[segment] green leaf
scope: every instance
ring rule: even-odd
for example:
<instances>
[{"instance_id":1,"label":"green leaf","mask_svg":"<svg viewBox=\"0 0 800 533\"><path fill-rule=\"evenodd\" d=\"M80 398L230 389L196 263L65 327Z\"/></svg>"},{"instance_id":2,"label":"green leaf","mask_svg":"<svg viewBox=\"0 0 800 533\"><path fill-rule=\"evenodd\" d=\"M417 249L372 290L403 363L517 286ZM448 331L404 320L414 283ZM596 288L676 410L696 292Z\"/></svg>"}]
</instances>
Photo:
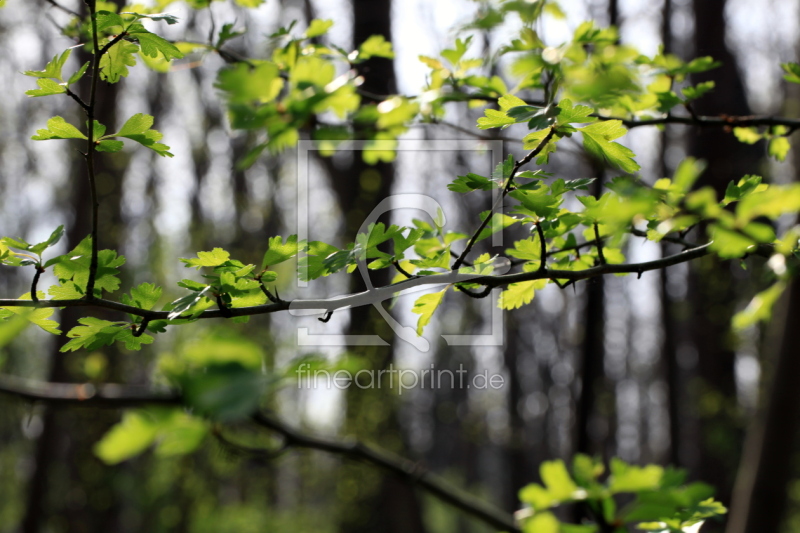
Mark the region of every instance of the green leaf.
<instances>
[{"instance_id":1,"label":"green leaf","mask_svg":"<svg viewBox=\"0 0 800 533\"><path fill-rule=\"evenodd\" d=\"M230 259L230 254L222 248L215 248L211 251L202 251L197 253L197 259L189 259L181 258L180 261L186 264L187 267L194 267L198 269L202 267L214 267L222 265Z\"/></svg>"},{"instance_id":2,"label":"green leaf","mask_svg":"<svg viewBox=\"0 0 800 533\"><path fill-rule=\"evenodd\" d=\"M89 60L80 67L78 71L71 75L67 82L67 87L79 81L85 74L87 70L91 63Z\"/></svg>"},{"instance_id":3,"label":"green leaf","mask_svg":"<svg viewBox=\"0 0 800 533\"><path fill-rule=\"evenodd\" d=\"M372 57L381 57L389 59L394 59L394 54L391 42L386 41L383 35L372 35L360 45L358 57L359 60L366 60Z\"/></svg>"},{"instance_id":4,"label":"green leaf","mask_svg":"<svg viewBox=\"0 0 800 533\"><path fill-rule=\"evenodd\" d=\"M94 447L95 454L104 462L108 464L116 464L142 453L153 443L157 435L158 425L146 411L128 411L123 416L122 421L113 426Z\"/></svg>"},{"instance_id":5,"label":"green leaf","mask_svg":"<svg viewBox=\"0 0 800 533\"><path fill-rule=\"evenodd\" d=\"M121 15L134 15L138 19L146 18L150 20L157 21L164 21L169 25L173 25L179 23L179 18L171 13L163 13L145 14L133 12L122 12Z\"/></svg>"},{"instance_id":6,"label":"green leaf","mask_svg":"<svg viewBox=\"0 0 800 533\"><path fill-rule=\"evenodd\" d=\"M98 32L102 32L110 28L118 27L122 28L125 24L124 20L119 14L105 10L96 11L95 18Z\"/></svg>"},{"instance_id":7,"label":"green leaf","mask_svg":"<svg viewBox=\"0 0 800 533\"><path fill-rule=\"evenodd\" d=\"M787 155L791 148L788 138L782 136L780 137L775 137L769 141L768 150L769 155L780 161L785 161Z\"/></svg>"},{"instance_id":8,"label":"green leaf","mask_svg":"<svg viewBox=\"0 0 800 533\"><path fill-rule=\"evenodd\" d=\"M305 33L305 38L312 38L320 36L325 34L334 24L333 20L329 20L313 19L309 25Z\"/></svg>"},{"instance_id":9,"label":"green leaf","mask_svg":"<svg viewBox=\"0 0 800 533\"><path fill-rule=\"evenodd\" d=\"M226 92L226 96L229 102L235 104L245 104L254 102L265 103L274 100L279 94L283 86L283 80L280 76L280 71L276 64L266 61L261 61L252 66L242 63L219 70L216 87Z\"/></svg>"},{"instance_id":10,"label":"green leaf","mask_svg":"<svg viewBox=\"0 0 800 533\"><path fill-rule=\"evenodd\" d=\"M447 188L453 192L464 193L470 192L474 190L490 190L497 187L497 184L485 177L472 173L468 173L467 175L459 177L448 185Z\"/></svg>"},{"instance_id":11,"label":"green leaf","mask_svg":"<svg viewBox=\"0 0 800 533\"><path fill-rule=\"evenodd\" d=\"M161 296L162 292L162 288L150 283L143 283L138 286L131 289L130 296L126 295L122 295L121 300L123 304L134 306L142 309L149 310L153 308Z\"/></svg>"},{"instance_id":12,"label":"green leaf","mask_svg":"<svg viewBox=\"0 0 800 533\"><path fill-rule=\"evenodd\" d=\"M700 83L693 87L686 87L681 91L686 98L691 101L697 99L701 97L708 92L715 88L715 81L708 81Z\"/></svg>"},{"instance_id":13,"label":"green leaf","mask_svg":"<svg viewBox=\"0 0 800 533\"><path fill-rule=\"evenodd\" d=\"M604 159L611 165L628 173L634 173L641 168L634 160L635 155L631 150L624 146L612 141L628 133L620 120L611 120L593 124L579 129L583 136L584 149L599 159Z\"/></svg>"},{"instance_id":14,"label":"green leaf","mask_svg":"<svg viewBox=\"0 0 800 533\"><path fill-rule=\"evenodd\" d=\"M39 97L60 94L66 93L66 87L57 83L51 79L45 78L38 78L36 81L40 89L29 90L24 93L27 95L33 97Z\"/></svg>"},{"instance_id":15,"label":"green leaf","mask_svg":"<svg viewBox=\"0 0 800 533\"><path fill-rule=\"evenodd\" d=\"M246 418L258 408L265 383L259 374L237 363L211 365L204 368L202 372L190 373L181 378L183 393L186 403L199 413L217 419L228 421Z\"/></svg>"},{"instance_id":16,"label":"green leaf","mask_svg":"<svg viewBox=\"0 0 800 533\"><path fill-rule=\"evenodd\" d=\"M800 64L794 63L782 63L781 66L786 74L784 75L784 79L790 82L795 83L800 83Z\"/></svg>"},{"instance_id":17,"label":"green leaf","mask_svg":"<svg viewBox=\"0 0 800 533\"><path fill-rule=\"evenodd\" d=\"M737 127L733 129L733 133L739 141L748 144L754 144L762 139L763 135L758 132L757 128L753 127Z\"/></svg>"},{"instance_id":18,"label":"green leaf","mask_svg":"<svg viewBox=\"0 0 800 533\"><path fill-rule=\"evenodd\" d=\"M558 105L558 115L556 121L558 125L561 125L573 123L589 123L596 122L598 118L589 116L594 112L591 107L581 105L573 106L572 102L568 99L562 99Z\"/></svg>"},{"instance_id":19,"label":"green leaf","mask_svg":"<svg viewBox=\"0 0 800 533\"><path fill-rule=\"evenodd\" d=\"M32 140L68 139L88 139L79 129L65 121L62 117L57 116L48 120L47 125L47 129L41 129L37 130L37 134L32 137Z\"/></svg>"},{"instance_id":20,"label":"green leaf","mask_svg":"<svg viewBox=\"0 0 800 533\"><path fill-rule=\"evenodd\" d=\"M91 259L91 236L87 237L67 254L51 259L45 266L54 265L54 273L62 285L69 285L65 282L73 282L81 295L87 286ZM120 284L118 267L125 263L125 258L116 254L114 250L99 250L98 255L98 266L95 281L95 296L101 296L103 291L114 292L119 288ZM49 292L54 294L52 286Z\"/></svg>"},{"instance_id":21,"label":"green leaf","mask_svg":"<svg viewBox=\"0 0 800 533\"><path fill-rule=\"evenodd\" d=\"M141 113L137 113L128 119L118 132L104 137L124 137L135 141L163 156L174 157L169 151L169 147L159 142L163 136L159 131L150 128L153 124L154 120L153 116Z\"/></svg>"},{"instance_id":22,"label":"green leaf","mask_svg":"<svg viewBox=\"0 0 800 533\"><path fill-rule=\"evenodd\" d=\"M412 310L413 313L420 315L416 330L418 335L421 336L425 326L429 324L435 311L442 302L446 289L439 292L426 294L417 299Z\"/></svg>"},{"instance_id":23,"label":"green leaf","mask_svg":"<svg viewBox=\"0 0 800 533\"><path fill-rule=\"evenodd\" d=\"M101 152L107 152L111 153L120 151L124 146L123 141L113 140L101 140L103 141L98 141L95 147L95 150Z\"/></svg>"},{"instance_id":24,"label":"green leaf","mask_svg":"<svg viewBox=\"0 0 800 533\"><path fill-rule=\"evenodd\" d=\"M477 127L480 129L488 129L500 127L506 127L517 122L512 118L510 117L504 112L492 109L487 109L484 111L485 117L478 118L477 123Z\"/></svg>"},{"instance_id":25,"label":"green leaf","mask_svg":"<svg viewBox=\"0 0 800 533\"><path fill-rule=\"evenodd\" d=\"M6 319L16 315L23 317L29 322L38 326L46 332L57 335L61 335L61 330L58 328L59 324L49 318L54 314L55 309L51 308L38 308L34 309L19 307L7 307L5 308L0 308L0 318ZM20 296L19 300L31 300L30 293L27 293ZM42 292L37 292L38 299L44 299L46 295Z\"/></svg>"},{"instance_id":26,"label":"green leaf","mask_svg":"<svg viewBox=\"0 0 800 533\"><path fill-rule=\"evenodd\" d=\"M64 65L70 56L72 48L69 48L60 55L54 56L52 60L46 64L45 70L37 71L25 71L24 75L40 78L54 78L63 81L62 76L62 70Z\"/></svg>"},{"instance_id":27,"label":"green leaf","mask_svg":"<svg viewBox=\"0 0 800 533\"><path fill-rule=\"evenodd\" d=\"M175 45L159 36L146 30L142 26L137 24L135 28L129 29L129 33L138 40L141 49L141 53L152 58L156 58L162 55L166 61L183 58L184 55Z\"/></svg>"},{"instance_id":28,"label":"green leaf","mask_svg":"<svg viewBox=\"0 0 800 533\"><path fill-rule=\"evenodd\" d=\"M38 255L40 255L46 249L58 243L62 237L64 233L64 227L65 226L61 225L54 230L48 238L44 241L36 244L29 247L28 250Z\"/></svg>"},{"instance_id":29,"label":"green leaf","mask_svg":"<svg viewBox=\"0 0 800 533\"><path fill-rule=\"evenodd\" d=\"M767 322L772 316L772 308L786 288L785 282L779 282L774 284L770 287L754 296L745 309L737 313L733 316L732 324L734 329L740 331L755 324L760 321Z\"/></svg>"},{"instance_id":30,"label":"green leaf","mask_svg":"<svg viewBox=\"0 0 800 533\"><path fill-rule=\"evenodd\" d=\"M263 257L261 266L262 270L283 262L297 255L299 248L297 240L297 235L290 235L284 243L282 236L278 236L270 238L268 248Z\"/></svg>"},{"instance_id":31,"label":"green leaf","mask_svg":"<svg viewBox=\"0 0 800 533\"><path fill-rule=\"evenodd\" d=\"M552 497L562 501L571 499L578 488L572 479L562 460L555 460L553 461L546 461L541 464L540 469L540 473L542 480ZM545 280L536 280L539 281L547 281Z\"/></svg>"},{"instance_id":32,"label":"green leaf","mask_svg":"<svg viewBox=\"0 0 800 533\"><path fill-rule=\"evenodd\" d=\"M501 294L498 301L498 307L502 309L511 310L519 308L531 302L534 297L535 290L539 290L544 288L548 281L545 279L514 283L510 284Z\"/></svg>"},{"instance_id":33,"label":"green leaf","mask_svg":"<svg viewBox=\"0 0 800 533\"><path fill-rule=\"evenodd\" d=\"M557 518L550 512L545 512L541 513L536 513L529 519L525 522L524 529L525 533L560 533L560 524Z\"/></svg>"},{"instance_id":34,"label":"green leaf","mask_svg":"<svg viewBox=\"0 0 800 533\"><path fill-rule=\"evenodd\" d=\"M110 83L118 83L122 77L127 77L129 74L128 66L136 66L136 59L134 55L139 49L139 46L126 40L120 40L112 46L100 59L100 78Z\"/></svg>"},{"instance_id":35,"label":"green leaf","mask_svg":"<svg viewBox=\"0 0 800 533\"><path fill-rule=\"evenodd\" d=\"M662 467L655 465L649 465L642 467L628 464L621 460L616 458L611 458L610 469L611 476L609 485L609 489L612 493L625 492L637 492L647 490L656 490L660 485L664 471Z\"/></svg>"}]
</instances>

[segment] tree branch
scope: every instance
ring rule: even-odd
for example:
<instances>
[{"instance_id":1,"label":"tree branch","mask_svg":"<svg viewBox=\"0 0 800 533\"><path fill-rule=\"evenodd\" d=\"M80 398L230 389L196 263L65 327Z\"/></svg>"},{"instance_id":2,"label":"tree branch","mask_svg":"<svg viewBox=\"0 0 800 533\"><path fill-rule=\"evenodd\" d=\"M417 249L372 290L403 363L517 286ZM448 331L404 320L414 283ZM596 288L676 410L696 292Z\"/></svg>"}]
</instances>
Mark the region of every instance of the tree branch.
<instances>
[{"instance_id":1,"label":"tree branch","mask_svg":"<svg viewBox=\"0 0 800 533\"><path fill-rule=\"evenodd\" d=\"M59 405L113 408L132 407L147 405L179 405L181 401L180 395L174 392L167 392L159 393L147 387L113 384L105 384L99 385L88 383L78 384L41 382L8 375L0 375L0 394L10 395L29 401Z\"/></svg>"},{"instance_id":2,"label":"tree branch","mask_svg":"<svg viewBox=\"0 0 800 533\"><path fill-rule=\"evenodd\" d=\"M495 528L508 532L519 533L520 529L515 523L513 518L485 501L455 487L434 476L419 464L386 451L375 448L356 441L344 441L313 436L302 433L271 417L258 413L251 417L255 423L282 436L286 447L314 449L344 456L348 458L369 463L381 467L418 486L447 503Z\"/></svg>"},{"instance_id":3,"label":"tree branch","mask_svg":"<svg viewBox=\"0 0 800 533\"><path fill-rule=\"evenodd\" d=\"M492 287L501 287L513 283L542 279L578 281L609 274L640 273L664 268L693 260L708 254L710 242L673 255L647 262L627 264L606 264L578 271L547 269L496 276L470 274L454 272L427 276L418 276L392 284L353 294L325 299L284 300L264 305L228 309L226 313L218 309L206 310L194 317L188 316L176 317L182 319L193 318L202 319L260 315L289 310L297 311L310 310L322 313L347 308L369 305L392 298L397 293L414 287L469 283ZM0 307L31 307L35 308L90 307L110 309L153 320L169 320L170 311L160 311L148 310L100 298L89 301L84 299L70 300L42 300L35 302L28 300L0 299ZM767 247L760 246L755 253L768 256L772 253Z\"/></svg>"}]
</instances>

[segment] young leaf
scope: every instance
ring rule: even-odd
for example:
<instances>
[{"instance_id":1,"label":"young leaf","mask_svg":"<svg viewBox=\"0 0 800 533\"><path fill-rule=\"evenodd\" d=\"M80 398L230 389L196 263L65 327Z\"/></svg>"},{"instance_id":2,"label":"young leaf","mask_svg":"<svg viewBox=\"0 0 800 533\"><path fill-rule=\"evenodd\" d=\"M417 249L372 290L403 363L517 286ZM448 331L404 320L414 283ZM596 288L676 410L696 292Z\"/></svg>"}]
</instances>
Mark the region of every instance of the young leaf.
<instances>
[{"instance_id":1,"label":"young leaf","mask_svg":"<svg viewBox=\"0 0 800 533\"><path fill-rule=\"evenodd\" d=\"M100 59L100 75L101 79L110 83L118 83L121 77L127 77L129 74L128 66L136 66L136 60L134 54L138 51L139 47L135 44L124 40L120 40L111 47Z\"/></svg>"},{"instance_id":2,"label":"young leaf","mask_svg":"<svg viewBox=\"0 0 800 533\"><path fill-rule=\"evenodd\" d=\"M19 307L7 307L5 308L0 308L0 319L6 319L15 315L25 318L29 322L38 326L45 331L56 335L60 335L61 331L58 327L58 323L50 319L56 309L50 308L40 308L34 309ZM31 300L30 293L27 293L20 296L19 300ZM42 291L36 294L40 299L44 299L45 295Z\"/></svg>"},{"instance_id":3,"label":"young leaf","mask_svg":"<svg viewBox=\"0 0 800 533\"><path fill-rule=\"evenodd\" d=\"M297 255L298 249L297 235L290 235L284 243L282 236L270 237L268 249L263 258L261 266L262 270L269 267L283 262Z\"/></svg>"},{"instance_id":4,"label":"young leaf","mask_svg":"<svg viewBox=\"0 0 800 533\"><path fill-rule=\"evenodd\" d=\"M51 79L45 78L38 78L36 81L40 89L34 89L26 91L25 94L32 97L37 97L61 94L66 93L66 87L57 83Z\"/></svg>"},{"instance_id":5,"label":"young leaf","mask_svg":"<svg viewBox=\"0 0 800 533\"><path fill-rule=\"evenodd\" d=\"M628 173L634 173L641 168L634 160L635 155L631 150L624 146L612 141L626 134L627 130L623 126L621 120L611 120L593 124L579 129L583 135L583 143L586 150L597 158L605 159L611 165Z\"/></svg>"},{"instance_id":6,"label":"young leaf","mask_svg":"<svg viewBox=\"0 0 800 533\"><path fill-rule=\"evenodd\" d=\"M88 139L79 129L65 121L62 117L57 116L48 120L47 125L47 129L41 129L37 130L37 134L32 137L32 140L68 139Z\"/></svg>"},{"instance_id":7,"label":"young leaf","mask_svg":"<svg viewBox=\"0 0 800 533\"><path fill-rule=\"evenodd\" d=\"M25 71L24 75L40 78L55 78L62 82L62 70L64 65L70 56L72 49L68 47L60 56L56 55L46 66L42 71Z\"/></svg>"},{"instance_id":8,"label":"young leaf","mask_svg":"<svg viewBox=\"0 0 800 533\"><path fill-rule=\"evenodd\" d=\"M135 24L130 27L128 32L139 41L141 52L145 55L156 59L161 53L166 61L183 58L184 54L172 43L155 34L148 31L139 24Z\"/></svg>"},{"instance_id":9,"label":"young leaf","mask_svg":"<svg viewBox=\"0 0 800 533\"><path fill-rule=\"evenodd\" d=\"M211 251L202 251L197 253L197 259L189 259L181 258L180 261L186 264L187 267L194 267L198 269L202 267L214 267L222 265L229 260L230 254L221 248L215 248Z\"/></svg>"},{"instance_id":10,"label":"young leaf","mask_svg":"<svg viewBox=\"0 0 800 533\"><path fill-rule=\"evenodd\" d=\"M394 54L391 42L386 41L383 35L372 35L359 46L358 60L366 60L372 57L381 57L389 59L394 59Z\"/></svg>"},{"instance_id":11,"label":"young leaf","mask_svg":"<svg viewBox=\"0 0 800 533\"><path fill-rule=\"evenodd\" d=\"M146 411L128 411L123 416L122 421L113 426L94 447L94 452L105 464L116 464L142 453L156 440L158 425Z\"/></svg>"},{"instance_id":12,"label":"young leaf","mask_svg":"<svg viewBox=\"0 0 800 533\"><path fill-rule=\"evenodd\" d=\"M421 315L418 321L416 331L419 336L421 336L425 326L429 324L432 318L433 314L441 303L447 288L439 292L426 294L417 299L412 310L413 313Z\"/></svg>"},{"instance_id":13,"label":"young leaf","mask_svg":"<svg viewBox=\"0 0 800 533\"><path fill-rule=\"evenodd\" d=\"M469 173L465 176L460 176L454 181L447 185L448 189L454 192L463 193L467 193L476 190L490 190L498 185L485 177L473 173Z\"/></svg>"},{"instance_id":14,"label":"young leaf","mask_svg":"<svg viewBox=\"0 0 800 533\"><path fill-rule=\"evenodd\" d=\"M325 34L334 24L333 20L329 20L313 19L309 25L305 33L305 38L312 38L320 36Z\"/></svg>"},{"instance_id":15,"label":"young leaf","mask_svg":"<svg viewBox=\"0 0 800 533\"><path fill-rule=\"evenodd\" d=\"M154 151L161 156L174 157L169 151L169 146L158 142L163 136L159 131L150 128L154 121L154 116L138 113L128 119L121 129L116 133L108 135L103 139L113 137L123 137L133 140ZM118 145L106 145L107 151L118 151Z\"/></svg>"},{"instance_id":16,"label":"young leaf","mask_svg":"<svg viewBox=\"0 0 800 533\"><path fill-rule=\"evenodd\" d=\"M500 295L498 302L498 307L502 309L509 310L520 308L524 305L529 304L534 297L535 291L543 288L547 285L547 280L539 280L527 281L510 284Z\"/></svg>"}]
</instances>

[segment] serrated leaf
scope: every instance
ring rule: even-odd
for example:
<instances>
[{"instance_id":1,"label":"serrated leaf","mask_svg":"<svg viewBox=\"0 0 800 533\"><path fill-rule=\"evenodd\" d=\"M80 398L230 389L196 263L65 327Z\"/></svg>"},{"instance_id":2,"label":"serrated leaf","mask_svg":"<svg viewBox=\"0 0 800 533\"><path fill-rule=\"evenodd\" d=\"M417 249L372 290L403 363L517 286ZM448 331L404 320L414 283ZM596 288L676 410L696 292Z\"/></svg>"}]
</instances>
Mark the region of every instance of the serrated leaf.
<instances>
[{"instance_id":1,"label":"serrated leaf","mask_svg":"<svg viewBox=\"0 0 800 533\"><path fill-rule=\"evenodd\" d=\"M58 323L49 319L54 313L55 309L51 308L38 308L34 309L19 307L6 307L0 309L0 318L8 318L15 315L23 317L29 322L38 326L46 332L57 335L61 334ZM29 291L18 298L20 300L32 300ZM42 292L37 292L38 299L44 299L46 295Z\"/></svg>"},{"instance_id":2,"label":"serrated leaf","mask_svg":"<svg viewBox=\"0 0 800 533\"><path fill-rule=\"evenodd\" d=\"M628 464L621 460L616 458L612 458L610 464L610 472L611 476L609 485L609 489L612 493L625 492L637 492L647 490L656 490L660 485L664 471L662 467L655 465L649 465L642 467Z\"/></svg>"},{"instance_id":3,"label":"serrated leaf","mask_svg":"<svg viewBox=\"0 0 800 533\"><path fill-rule=\"evenodd\" d=\"M309 25L305 33L305 38L312 38L320 36L325 34L334 24L333 20L329 20L313 19Z\"/></svg>"},{"instance_id":4,"label":"serrated leaf","mask_svg":"<svg viewBox=\"0 0 800 533\"><path fill-rule=\"evenodd\" d=\"M150 283L143 283L138 286L131 289L130 296L124 294L121 298L122 303L140 308L141 309L149 310L153 308L161 296L162 292L162 288Z\"/></svg>"},{"instance_id":5,"label":"serrated leaf","mask_svg":"<svg viewBox=\"0 0 800 533\"><path fill-rule=\"evenodd\" d=\"M215 248L211 251L202 251L197 253L197 259L191 259L181 258L180 261L186 264L187 267L193 267L198 269L202 267L214 267L222 265L230 259L230 253L221 248Z\"/></svg>"},{"instance_id":6,"label":"serrated leaf","mask_svg":"<svg viewBox=\"0 0 800 533\"><path fill-rule=\"evenodd\" d=\"M150 128L154 121L153 116L141 113L137 113L128 119L119 131L116 133L105 136L106 138L115 137L124 137L135 141L163 156L174 157L169 151L169 146L159 142L163 136L159 131ZM106 145L112 152L117 150L119 145Z\"/></svg>"},{"instance_id":7,"label":"serrated leaf","mask_svg":"<svg viewBox=\"0 0 800 533\"><path fill-rule=\"evenodd\" d=\"M149 57L156 58L161 54L166 61L183 58L184 54L172 43L153 33L146 30L140 25L135 25L138 27L129 29L129 33L138 40L141 49L141 53Z\"/></svg>"},{"instance_id":8,"label":"serrated leaf","mask_svg":"<svg viewBox=\"0 0 800 533\"><path fill-rule=\"evenodd\" d=\"M134 55L139 49L139 46L126 40L120 40L112 46L100 59L100 75L101 79L110 83L117 83L123 77L127 77L129 74L128 66L136 66L136 59Z\"/></svg>"},{"instance_id":9,"label":"serrated leaf","mask_svg":"<svg viewBox=\"0 0 800 533\"><path fill-rule=\"evenodd\" d=\"M571 499L573 495L578 489L577 485L575 484L562 460L555 460L553 461L546 461L541 464L540 469L540 473L542 480L551 496L556 499L562 501ZM536 280L539 281L547 281L545 280Z\"/></svg>"},{"instance_id":10,"label":"serrated leaf","mask_svg":"<svg viewBox=\"0 0 800 533\"><path fill-rule=\"evenodd\" d=\"M40 78L36 80L37 84L40 88L26 91L25 94L31 97L38 97L61 94L66 93L66 87L57 83L51 79L45 78Z\"/></svg>"},{"instance_id":11,"label":"serrated leaf","mask_svg":"<svg viewBox=\"0 0 800 533\"><path fill-rule=\"evenodd\" d=\"M299 248L297 240L297 235L290 235L284 243L282 236L278 236L270 238L268 248L263 257L261 267L262 270L269 267L283 262L297 255Z\"/></svg>"},{"instance_id":12,"label":"serrated leaf","mask_svg":"<svg viewBox=\"0 0 800 533\"><path fill-rule=\"evenodd\" d=\"M425 326L429 324L435 311L442 302L446 289L439 292L426 294L417 299L415 302L412 312L420 315L416 330L418 336L421 336Z\"/></svg>"},{"instance_id":13,"label":"serrated leaf","mask_svg":"<svg viewBox=\"0 0 800 533\"><path fill-rule=\"evenodd\" d=\"M498 302L498 307L502 309L509 310L517 309L529 303L534 299L535 291L546 287L547 279L539 280L527 281L510 284L500 295Z\"/></svg>"},{"instance_id":14,"label":"serrated leaf","mask_svg":"<svg viewBox=\"0 0 800 533\"><path fill-rule=\"evenodd\" d=\"M359 46L358 60L366 60L372 57L381 57L389 59L394 59L394 54L391 42L386 41L383 35L372 35Z\"/></svg>"},{"instance_id":15,"label":"serrated leaf","mask_svg":"<svg viewBox=\"0 0 800 533\"><path fill-rule=\"evenodd\" d=\"M67 86L71 85L78 82L83 76L91 63L91 61L88 61L82 65L67 81Z\"/></svg>"},{"instance_id":16,"label":"serrated leaf","mask_svg":"<svg viewBox=\"0 0 800 533\"><path fill-rule=\"evenodd\" d=\"M72 50L70 47L60 55L55 55L42 71L25 71L24 75L40 78L55 78L62 82L62 70L64 65L70 56Z\"/></svg>"},{"instance_id":17,"label":"serrated leaf","mask_svg":"<svg viewBox=\"0 0 800 533\"><path fill-rule=\"evenodd\" d=\"M97 31L100 32L116 26L122 27L126 24L123 19L119 14L105 10L96 11L95 18Z\"/></svg>"},{"instance_id":18,"label":"serrated leaf","mask_svg":"<svg viewBox=\"0 0 800 533\"><path fill-rule=\"evenodd\" d=\"M594 112L591 107L581 105L573 106L572 102L568 99L564 99L559 102L558 107L558 114L556 120L557 124L560 125L574 123L587 123L596 122L598 118L589 116Z\"/></svg>"},{"instance_id":19,"label":"serrated leaf","mask_svg":"<svg viewBox=\"0 0 800 533\"><path fill-rule=\"evenodd\" d=\"M780 161L785 161L787 155L791 148L789 140L785 137L776 137L770 140L768 147L768 154Z\"/></svg>"},{"instance_id":20,"label":"serrated leaf","mask_svg":"<svg viewBox=\"0 0 800 533\"><path fill-rule=\"evenodd\" d=\"M611 141L628 133L620 120L611 120L593 124L579 129L583 136L583 143L586 150L597 158L604 159L611 165L628 173L634 173L641 168L634 159L635 155L630 149L618 143Z\"/></svg>"},{"instance_id":21,"label":"serrated leaf","mask_svg":"<svg viewBox=\"0 0 800 533\"><path fill-rule=\"evenodd\" d=\"M484 111L485 117L478 118L477 125L479 129L488 129L507 126L515 123L514 119L508 116L504 112L492 109L487 109Z\"/></svg>"},{"instance_id":22,"label":"serrated leaf","mask_svg":"<svg viewBox=\"0 0 800 533\"><path fill-rule=\"evenodd\" d=\"M762 139L763 135L758 132L757 128L753 127L737 127L733 129L733 133L739 141L748 144L754 144Z\"/></svg>"},{"instance_id":23,"label":"serrated leaf","mask_svg":"<svg viewBox=\"0 0 800 533\"><path fill-rule=\"evenodd\" d=\"M476 190L490 190L497 187L497 184L485 177L473 173L469 173L464 176L460 176L446 187L451 191L461 193L467 193Z\"/></svg>"},{"instance_id":24,"label":"serrated leaf","mask_svg":"<svg viewBox=\"0 0 800 533\"><path fill-rule=\"evenodd\" d=\"M37 130L37 134L32 137L32 140L68 139L87 139L87 137L77 128L67 122L59 115L48 120L47 125L47 129L41 129Z\"/></svg>"}]
</instances>

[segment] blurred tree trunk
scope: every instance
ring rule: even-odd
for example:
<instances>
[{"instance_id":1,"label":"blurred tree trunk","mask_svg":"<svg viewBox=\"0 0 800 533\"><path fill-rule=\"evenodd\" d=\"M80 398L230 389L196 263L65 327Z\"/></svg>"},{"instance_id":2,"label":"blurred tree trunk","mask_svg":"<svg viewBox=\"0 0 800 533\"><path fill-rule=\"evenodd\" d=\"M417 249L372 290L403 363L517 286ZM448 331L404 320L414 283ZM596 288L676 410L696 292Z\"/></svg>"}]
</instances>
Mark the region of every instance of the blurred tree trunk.
<instances>
[{"instance_id":1,"label":"blurred tree trunk","mask_svg":"<svg viewBox=\"0 0 800 533\"><path fill-rule=\"evenodd\" d=\"M800 284L796 279L787 292L786 310L781 338L766 349L773 348L774 357L768 363L759 410L749 429L747 441L738 474L734 499L731 506L727 533L747 533L778 532L783 522L790 494L788 486L796 471L792 466L797 448L797 422L800 418L800 389L797 385L797 378L800 374L800 359L797 355L797 347L800 340L796 324L800 323Z\"/></svg>"},{"instance_id":2,"label":"blurred tree trunk","mask_svg":"<svg viewBox=\"0 0 800 533\"><path fill-rule=\"evenodd\" d=\"M103 464L92 453L92 446L119 417L113 411L97 412L46 407L43 414L42 431L36 443L34 470L27 489L27 503L21 528L24 533L38 533L55 519L59 527L68 532L94 532L123 531L118 519L122 503L117 491L111 489L116 470ZM100 247L120 250L122 241L121 198L122 181L121 168L107 155L97 153L95 157L97 189L100 196ZM91 200L84 158L72 157L71 181L72 185L71 211L76 216L66 230L67 245L70 250L91 232ZM52 348L49 382L78 382L88 380L81 370L82 354L64 354L57 351L66 339L62 338ZM96 119L113 130L116 125L117 85L102 84L98 92ZM113 346L103 350L107 376L112 380L118 380L118 352ZM66 308L60 312L63 335L77 325L77 319L82 315L77 308ZM81 94L88 94L89 75L81 81ZM80 49L81 63L90 60L90 56Z\"/></svg>"},{"instance_id":3,"label":"blurred tree trunk","mask_svg":"<svg viewBox=\"0 0 800 533\"><path fill-rule=\"evenodd\" d=\"M662 334L661 355L661 363L667 390L667 404L670 442L668 463L676 467L681 465L681 399L681 377L677 357L676 335L678 331L673 300L668 292L669 276L669 269L664 269L659 272ZM664 0L662 11L662 17L661 36L665 54L673 53L673 31L671 23L672 13L672 0ZM662 177L669 176L673 170L668 167L666 154L669 147L671 130L665 128L660 134L660 145L659 163ZM669 243L661 243L662 256L670 255L671 251Z\"/></svg>"},{"instance_id":4,"label":"blurred tree trunk","mask_svg":"<svg viewBox=\"0 0 800 533\"><path fill-rule=\"evenodd\" d=\"M420 505L413 487L393 477L370 472L362 465L346 465L340 484L347 485L351 481L352 490L342 492L349 495L350 505L345 505L337 520L339 529L348 533L386 532L391 533L423 531ZM375 165L366 165L357 150L349 167L331 173L331 184L345 220L345 235L352 240L363 222L379 202L391 194L394 177L394 164L381 162ZM345 430L399 452L406 447L397 416L397 392L386 387L348 390ZM353 347L348 351L363 358L368 368L374 370L387 368L393 361L392 332L371 305L350 309L350 322L347 335L380 335L390 346L365 346ZM391 38L391 0L353 0L353 42L355 47L373 35L383 35L388 42ZM382 95L392 94L397 90L393 61L381 58L372 58L357 67L366 80L361 87L367 93ZM371 276L375 286L389 283L389 270L381 270ZM360 291L367 287L358 275L354 275L351 290ZM334 165L327 165L330 171Z\"/></svg>"},{"instance_id":5,"label":"blurred tree trunk","mask_svg":"<svg viewBox=\"0 0 800 533\"><path fill-rule=\"evenodd\" d=\"M730 321L735 308L736 288L733 276L723 274L729 265L711 256L695 263L688 283L692 312L692 339L698 358L696 377L690 391L698 422L698 457L694 472L697 477L717 487L717 497L726 504L730 501L734 474L739 460L742 436L741 421L738 416L734 367L735 353L730 334ZM712 95L696 101L695 112L705 115L748 115L750 111L735 58L726 46L725 0L693 0L696 32L694 36L695 56L710 55L723 63L719 69L693 77L692 83L716 79L716 89ZM742 144L731 134L696 127L691 142L691 154L708 162L708 168L700 180L700 185L711 185L722 197L728 183L756 170L760 152L759 148Z\"/></svg>"}]
</instances>

